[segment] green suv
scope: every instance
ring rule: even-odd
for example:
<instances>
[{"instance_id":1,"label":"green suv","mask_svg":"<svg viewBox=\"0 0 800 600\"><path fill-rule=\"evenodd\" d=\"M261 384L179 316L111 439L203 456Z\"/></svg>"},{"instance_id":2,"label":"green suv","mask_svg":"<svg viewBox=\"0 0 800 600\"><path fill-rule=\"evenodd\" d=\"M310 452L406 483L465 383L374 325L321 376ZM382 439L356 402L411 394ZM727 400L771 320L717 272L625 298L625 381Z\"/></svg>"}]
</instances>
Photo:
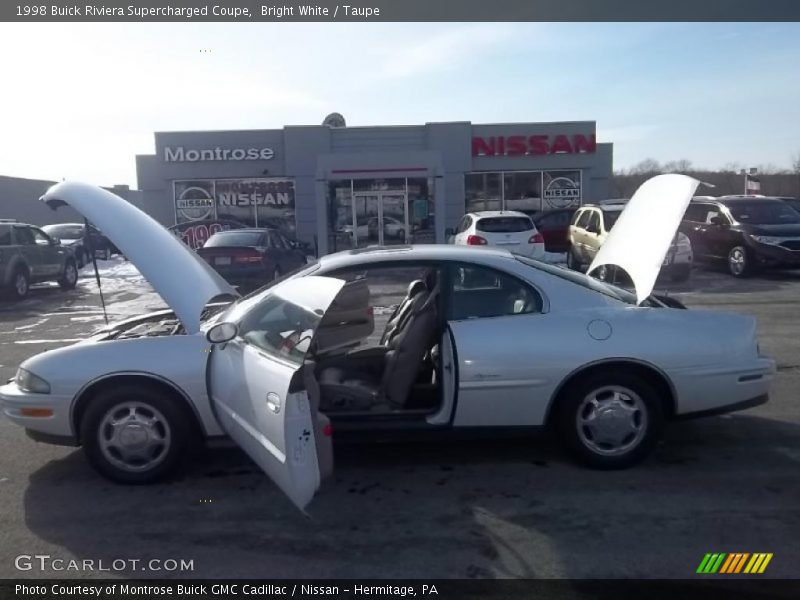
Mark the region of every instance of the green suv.
<instances>
[{"instance_id":1,"label":"green suv","mask_svg":"<svg viewBox=\"0 0 800 600\"><path fill-rule=\"evenodd\" d=\"M76 262L73 252L60 244L59 240L49 236L37 227L30 225L7 220L0 220L0 286L14 297L20 299L28 295L30 284L43 281L57 281L62 289L71 289L75 287L78 277Z\"/></svg>"}]
</instances>

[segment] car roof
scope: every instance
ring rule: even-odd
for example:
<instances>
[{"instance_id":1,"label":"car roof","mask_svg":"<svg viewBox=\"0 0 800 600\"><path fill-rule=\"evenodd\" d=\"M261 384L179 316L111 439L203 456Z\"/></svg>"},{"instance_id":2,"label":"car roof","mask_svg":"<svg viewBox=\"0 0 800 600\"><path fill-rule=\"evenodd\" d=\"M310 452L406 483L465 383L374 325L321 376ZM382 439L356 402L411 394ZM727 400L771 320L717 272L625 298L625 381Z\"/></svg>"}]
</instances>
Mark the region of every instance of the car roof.
<instances>
[{"instance_id":1,"label":"car roof","mask_svg":"<svg viewBox=\"0 0 800 600\"><path fill-rule=\"evenodd\" d=\"M468 213L469 216L473 216L479 219L483 218L498 217L522 217L529 218L529 216L524 213L517 211L503 210L505 211L480 211L476 212Z\"/></svg>"},{"instance_id":2,"label":"car roof","mask_svg":"<svg viewBox=\"0 0 800 600\"><path fill-rule=\"evenodd\" d=\"M63 226L71 226L73 227L77 226L84 227L85 225L84 223L68 222L66 223L51 223L47 225L46 225L42 227Z\"/></svg>"},{"instance_id":3,"label":"car roof","mask_svg":"<svg viewBox=\"0 0 800 600\"><path fill-rule=\"evenodd\" d=\"M580 208L596 208L605 211L615 212L616 211L622 211L626 205L622 203L611 203L607 204L585 204Z\"/></svg>"},{"instance_id":4,"label":"car roof","mask_svg":"<svg viewBox=\"0 0 800 600\"><path fill-rule=\"evenodd\" d=\"M717 198L716 201L729 206L734 206L740 204L749 204L754 202L758 203L763 202L769 202L773 203L780 202L784 202L780 198L763 196L723 196Z\"/></svg>"},{"instance_id":5,"label":"car roof","mask_svg":"<svg viewBox=\"0 0 800 600\"><path fill-rule=\"evenodd\" d=\"M239 228L237 229L232 229L219 231L214 233L213 235L221 235L231 233L263 233L267 231L272 231L276 228Z\"/></svg>"},{"instance_id":6,"label":"car roof","mask_svg":"<svg viewBox=\"0 0 800 600\"><path fill-rule=\"evenodd\" d=\"M487 262L498 259L509 259L514 257L510 251L493 246L479 247L462 246L441 244L420 244L416 245L372 246L364 248L342 251L320 257L319 263L327 268L334 268L345 267L351 264L362 264L368 262L376 262L396 260L407 261L415 260L424 261L436 261L443 260L454 261L463 260L473 262L482 258Z\"/></svg>"}]
</instances>

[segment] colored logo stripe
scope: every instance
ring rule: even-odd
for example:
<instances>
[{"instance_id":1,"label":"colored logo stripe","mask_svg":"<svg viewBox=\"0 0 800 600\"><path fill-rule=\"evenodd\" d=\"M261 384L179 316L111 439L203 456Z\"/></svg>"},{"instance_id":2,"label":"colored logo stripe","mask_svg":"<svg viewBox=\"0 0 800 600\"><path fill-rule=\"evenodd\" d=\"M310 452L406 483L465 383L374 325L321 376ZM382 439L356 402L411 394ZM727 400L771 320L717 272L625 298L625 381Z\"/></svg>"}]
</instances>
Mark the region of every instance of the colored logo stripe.
<instances>
[{"instance_id":1,"label":"colored logo stripe","mask_svg":"<svg viewBox=\"0 0 800 600\"><path fill-rule=\"evenodd\" d=\"M700 574L737 574L741 573L752 574L757 574L764 573L767 566L773 557L773 553L706 553L696 572Z\"/></svg>"}]
</instances>

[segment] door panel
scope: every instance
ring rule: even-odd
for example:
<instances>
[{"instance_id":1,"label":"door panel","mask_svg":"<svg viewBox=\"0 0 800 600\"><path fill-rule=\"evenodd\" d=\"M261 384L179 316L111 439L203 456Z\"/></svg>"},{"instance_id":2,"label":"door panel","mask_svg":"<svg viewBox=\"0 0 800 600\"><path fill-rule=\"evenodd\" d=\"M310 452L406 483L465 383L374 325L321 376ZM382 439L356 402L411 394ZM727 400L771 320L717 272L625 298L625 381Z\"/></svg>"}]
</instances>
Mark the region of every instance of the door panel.
<instances>
[{"instance_id":1,"label":"door panel","mask_svg":"<svg viewBox=\"0 0 800 600\"><path fill-rule=\"evenodd\" d=\"M210 364L210 391L217 415L223 428L233 439L271 478L301 511L310 502L321 480L310 404L306 392L289 394L290 385L298 366L271 358L250 344L235 340L223 347L214 347Z\"/></svg>"},{"instance_id":2,"label":"door panel","mask_svg":"<svg viewBox=\"0 0 800 600\"><path fill-rule=\"evenodd\" d=\"M315 342L316 331L326 312L344 286L344 281L326 277L309 276L285 281L265 292L235 305L225 317L239 327L238 335L233 341L213 347L208 368L209 394L221 426L273 480L301 510L309 503L320 483L320 465L329 465L332 457L318 455L330 452L330 445L318 445L320 422L308 394L312 387L299 385L308 350Z\"/></svg>"},{"instance_id":3,"label":"door panel","mask_svg":"<svg viewBox=\"0 0 800 600\"><path fill-rule=\"evenodd\" d=\"M16 242L19 246L21 253L29 267L32 278L39 278L47 275L47 269L44 267L43 258L39 247L36 243L33 232L30 228L22 226L15 226L14 229Z\"/></svg>"}]
</instances>

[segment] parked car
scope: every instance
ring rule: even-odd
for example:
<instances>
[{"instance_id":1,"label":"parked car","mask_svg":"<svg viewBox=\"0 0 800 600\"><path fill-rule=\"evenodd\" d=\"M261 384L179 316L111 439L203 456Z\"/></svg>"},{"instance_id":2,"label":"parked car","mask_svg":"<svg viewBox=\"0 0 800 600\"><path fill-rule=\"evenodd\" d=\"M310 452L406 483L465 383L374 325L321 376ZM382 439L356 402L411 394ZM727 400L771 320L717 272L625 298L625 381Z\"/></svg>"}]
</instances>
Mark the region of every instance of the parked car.
<instances>
[{"instance_id":1,"label":"parked car","mask_svg":"<svg viewBox=\"0 0 800 600\"><path fill-rule=\"evenodd\" d=\"M43 226L42 230L50 236L59 240L62 245L70 247L73 251L78 268L82 267L91 260L90 248L98 256L107 259L112 254L118 253L116 247L98 230L90 225L88 231L84 223L61 223Z\"/></svg>"},{"instance_id":2,"label":"parked car","mask_svg":"<svg viewBox=\"0 0 800 600\"><path fill-rule=\"evenodd\" d=\"M800 199L793 197L778 197L796 211L800 214Z\"/></svg>"},{"instance_id":3,"label":"parked car","mask_svg":"<svg viewBox=\"0 0 800 600\"><path fill-rule=\"evenodd\" d=\"M636 294L578 273L500 249L438 245L364 249L331 255L222 308L209 302L238 295L228 283L155 220L107 190L67 181L53 186L42 199L49 203L66 203L98 223L173 309L115 323L83 342L42 353L22 362L13 381L0 388L0 405L5 416L39 441L81 445L96 470L115 481L144 484L176 470L194 440L230 435L300 508L305 507L332 466L332 432L446 431L454 429L555 427L562 442L578 457L595 468L619 468L631 465L650 453L666 420L737 410L765 402L776 364L759 353L752 316L671 308L652 294L653 268L636 270ZM378 294L365 293L365 281L398 267L419 274L390 315L378 344L353 346L370 335ZM677 199L682 214L697 181L673 174L649 187L656 195L689 191ZM672 231L657 235L646 256L666 254ZM612 233L607 242L633 261L637 250ZM463 270L483 274L481 286L462 286Z\"/></svg>"},{"instance_id":4,"label":"parked car","mask_svg":"<svg viewBox=\"0 0 800 600\"><path fill-rule=\"evenodd\" d=\"M735 277L744 277L750 275L760 268L780 266L800 267L800 214L783 201L772 197L725 196L712 200L693 201L686 210L680 229L690 238L697 260L724 263L729 273Z\"/></svg>"},{"instance_id":5,"label":"parked car","mask_svg":"<svg viewBox=\"0 0 800 600\"><path fill-rule=\"evenodd\" d=\"M383 219L384 237L404 242L406 238L406 224L398 219L384 214ZM378 239L378 217L373 217L368 222L368 226L369 238Z\"/></svg>"},{"instance_id":6,"label":"parked car","mask_svg":"<svg viewBox=\"0 0 800 600\"><path fill-rule=\"evenodd\" d=\"M515 211L483 211L466 214L459 223L455 230L447 230L446 234L454 245L479 246L495 246L506 249L514 253L539 259L543 259L545 255L545 248L544 237L538 231L530 217L523 213Z\"/></svg>"},{"instance_id":7,"label":"parked car","mask_svg":"<svg viewBox=\"0 0 800 600\"><path fill-rule=\"evenodd\" d=\"M566 209L558 209L545 211L537 213L531 216L535 226L544 238L545 248L546 252L563 253L569 251L569 226L576 209L574 208L568 208Z\"/></svg>"},{"instance_id":8,"label":"parked car","mask_svg":"<svg viewBox=\"0 0 800 600\"><path fill-rule=\"evenodd\" d=\"M569 227L569 239L570 245L567 255L567 266L571 269L579 270L590 264L606 241L626 204L602 204L596 205L586 204L576 212ZM672 281L681 282L689 279L693 262L693 252L690 239L682 233L677 233L669 249L662 265L661 272L669 276ZM615 274L613 267L603 265L594 272L594 276L604 281ZM654 225L643 222L642 227L646 228Z\"/></svg>"},{"instance_id":9,"label":"parked car","mask_svg":"<svg viewBox=\"0 0 800 600\"><path fill-rule=\"evenodd\" d=\"M27 297L32 283L47 281L57 281L62 289L71 289L75 287L78 277L77 265L73 252L36 226L8 220L0 220L0 270L2 289L18 299Z\"/></svg>"},{"instance_id":10,"label":"parked car","mask_svg":"<svg viewBox=\"0 0 800 600\"><path fill-rule=\"evenodd\" d=\"M248 228L215 232L196 252L230 283L236 286L253 289L278 278L306 263L306 252L299 244L286 238L280 231L273 229Z\"/></svg>"}]
</instances>

